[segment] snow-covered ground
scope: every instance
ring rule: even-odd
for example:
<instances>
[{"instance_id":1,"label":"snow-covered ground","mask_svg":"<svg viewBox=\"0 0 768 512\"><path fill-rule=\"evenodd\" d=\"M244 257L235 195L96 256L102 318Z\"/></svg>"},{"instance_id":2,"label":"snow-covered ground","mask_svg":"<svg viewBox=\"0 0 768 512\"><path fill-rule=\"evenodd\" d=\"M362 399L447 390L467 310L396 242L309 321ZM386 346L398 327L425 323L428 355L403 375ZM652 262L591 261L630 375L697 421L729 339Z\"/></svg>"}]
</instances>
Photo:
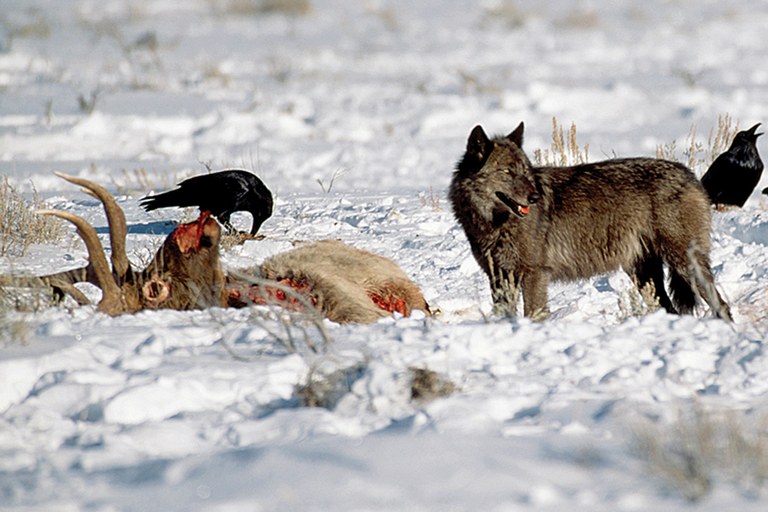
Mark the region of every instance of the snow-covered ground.
<instances>
[{"instance_id":1,"label":"snow-covered ground","mask_svg":"<svg viewBox=\"0 0 768 512\"><path fill-rule=\"evenodd\" d=\"M527 149L549 148L553 116L567 128L575 121L580 144L588 143L590 159L655 154L656 146L675 143L681 160L692 125L704 146L720 115L728 114L743 127L768 120L768 68L765 49L768 3L725 1L382 1L312 0L308 14L285 14L298 0L0 0L0 173L29 195L33 187L55 207L83 215L105 234L99 203L52 175L54 169L90 178L112 189L128 215L130 255L140 262L188 212L167 210L143 213L136 200L149 190L167 189L183 177L229 166L251 167L277 195L275 215L261 228L266 238L223 251L229 268L249 266L299 240L335 238L392 258L417 282L441 316L388 319L369 326L324 324L330 342L313 326L298 332L295 350L262 310L161 311L112 318L72 305L29 313L6 312L0 332L0 509L36 511L261 510L469 511L766 510L768 391L768 199L755 193L743 210L714 214L712 258L717 283L734 310L734 326L707 316L632 315L631 282L622 273L550 287L551 320L540 323L492 318L488 287L444 194L471 127L480 122L489 132L506 132L525 120ZM34 245L26 256L0 257L0 273L44 273L84 263L86 252L73 234L57 245ZM452 394L429 401L411 399L413 369L430 369L454 386ZM303 385L324 393L324 407L303 407ZM244 230L251 220L243 213L233 218Z\"/></svg>"}]
</instances>

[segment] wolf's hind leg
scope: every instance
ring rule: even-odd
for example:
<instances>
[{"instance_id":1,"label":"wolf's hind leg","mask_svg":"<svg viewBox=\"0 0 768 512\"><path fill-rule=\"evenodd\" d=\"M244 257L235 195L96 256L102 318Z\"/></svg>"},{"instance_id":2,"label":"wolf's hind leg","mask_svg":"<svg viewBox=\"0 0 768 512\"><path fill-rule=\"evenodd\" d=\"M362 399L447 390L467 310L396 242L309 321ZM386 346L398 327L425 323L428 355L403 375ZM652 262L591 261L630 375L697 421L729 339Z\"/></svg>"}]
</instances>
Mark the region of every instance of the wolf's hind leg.
<instances>
[{"instance_id":1,"label":"wolf's hind leg","mask_svg":"<svg viewBox=\"0 0 768 512\"><path fill-rule=\"evenodd\" d=\"M696 294L693 288L687 278L674 269L670 269L670 289L674 305L680 314L692 314L696 303Z\"/></svg>"},{"instance_id":2,"label":"wolf's hind leg","mask_svg":"<svg viewBox=\"0 0 768 512\"><path fill-rule=\"evenodd\" d=\"M652 254L637 262L630 276L634 278L637 287L644 299L648 296L649 287L651 287L654 296L657 300L659 305L668 312L673 314L678 312L667 293L664 286L664 273L662 259Z\"/></svg>"}]
</instances>

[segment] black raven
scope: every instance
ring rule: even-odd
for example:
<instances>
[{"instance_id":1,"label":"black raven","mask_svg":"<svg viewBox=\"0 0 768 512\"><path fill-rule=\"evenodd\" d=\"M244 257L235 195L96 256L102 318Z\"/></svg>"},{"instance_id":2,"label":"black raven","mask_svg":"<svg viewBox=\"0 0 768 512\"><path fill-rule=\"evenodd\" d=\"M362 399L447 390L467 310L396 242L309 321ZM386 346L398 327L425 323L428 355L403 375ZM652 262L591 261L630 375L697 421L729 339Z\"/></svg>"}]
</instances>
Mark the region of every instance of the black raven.
<instances>
[{"instance_id":1,"label":"black raven","mask_svg":"<svg viewBox=\"0 0 768 512\"><path fill-rule=\"evenodd\" d=\"M146 196L141 199L141 205L147 211L168 207L182 207L197 206L202 211L209 211L232 233L236 232L229 222L231 214L238 211L248 211L253 217L251 235L255 235L264 221L272 215L273 201L271 192L258 177L249 171L238 169L229 169L213 173L191 177L179 183L176 189L156 195Z\"/></svg>"},{"instance_id":2,"label":"black raven","mask_svg":"<svg viewBox=\"0 0 768 512\"><path fill-rule=\"evenodd\" d=\"M748 129L737 133L731 145L727 151L718 156L700 180L706 190L713 204L717 206L743 206L760 180L764 165L760 158L756 145L756 140L763 133L755 133L761 122Z\"/></svg>"}]
</instances>

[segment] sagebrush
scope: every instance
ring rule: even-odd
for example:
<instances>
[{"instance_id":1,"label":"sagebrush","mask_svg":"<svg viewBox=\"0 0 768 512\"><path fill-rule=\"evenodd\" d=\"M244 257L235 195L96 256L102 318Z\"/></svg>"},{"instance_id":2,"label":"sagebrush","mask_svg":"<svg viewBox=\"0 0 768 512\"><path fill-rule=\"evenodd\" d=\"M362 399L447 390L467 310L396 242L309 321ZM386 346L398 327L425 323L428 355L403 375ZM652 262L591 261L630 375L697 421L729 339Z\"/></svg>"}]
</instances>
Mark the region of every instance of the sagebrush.
<instances>
[{"instance_id":1,"label":"sagebrush","mask_svg":"<svg viewBox=\"0 0 768 512\"><path fill-rule=\"evenodd\" d=\"M698 502L711 493L717 483L728 482L747 495L755 497L762 492L768 479L768 419L764 416L753 416L744 411L726 410L706 410L697 403L692 406L681 407L672 421L666 424L655 423L647 421L638 422L632 429L631 447L636 456L645 462L650 473L668 486L679 492L690 502Z\"/></svg>"},{"instance_id":2,"label":"sagebrush","mask_svg":"<svg viewBox=\"0 0 768 512\"><path fill-rule=\"evenodd\" d=\"M24 256L32 244L57 244L66 233L65 225L57 219L45 216L36 215L34 211L44 209L44 203L39 196L37 191L33 189L31 201L27 201L19 191L10 184L7 177L3 177L0 181L0 255Z\"/></svg>"}]
</instances>

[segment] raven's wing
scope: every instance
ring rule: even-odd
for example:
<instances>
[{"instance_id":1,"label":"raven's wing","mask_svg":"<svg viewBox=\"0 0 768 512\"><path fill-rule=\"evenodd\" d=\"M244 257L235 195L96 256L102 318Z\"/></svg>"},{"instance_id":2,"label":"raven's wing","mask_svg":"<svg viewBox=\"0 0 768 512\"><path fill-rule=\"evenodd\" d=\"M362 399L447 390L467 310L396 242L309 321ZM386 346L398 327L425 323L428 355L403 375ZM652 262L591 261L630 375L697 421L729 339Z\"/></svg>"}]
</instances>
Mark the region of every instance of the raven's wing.
<instances>
[{"instance_id":1,"label":"raven's wing","mask_svg":"<svg viewBox=\"0 0 768 512\"><path fill-rule=\"evenodd\" d=\"M219 215L222 211L231 210L232 206L243 193L244 186L242 177L229 170L215 173L196 176L186 179L178 184L176 189L153 196L148 196L141 199L141 204L147 211L167 207L187 207L196 206L203 210L208 210L215 215Z\"/></svg>"},{"instance_id":2,"label":"raven's wing","mask_svg":"<svg viewBox=\"0 0 768 512\"><path fill-rule=\"evenodd\" d=\"M728 172L734 163L730 153L726 152L717 157L711 165L701 179L701 183L709 196L712 203L717 203L724 190L724 187L729 179Z\"/></svg>"}]
</instances>

